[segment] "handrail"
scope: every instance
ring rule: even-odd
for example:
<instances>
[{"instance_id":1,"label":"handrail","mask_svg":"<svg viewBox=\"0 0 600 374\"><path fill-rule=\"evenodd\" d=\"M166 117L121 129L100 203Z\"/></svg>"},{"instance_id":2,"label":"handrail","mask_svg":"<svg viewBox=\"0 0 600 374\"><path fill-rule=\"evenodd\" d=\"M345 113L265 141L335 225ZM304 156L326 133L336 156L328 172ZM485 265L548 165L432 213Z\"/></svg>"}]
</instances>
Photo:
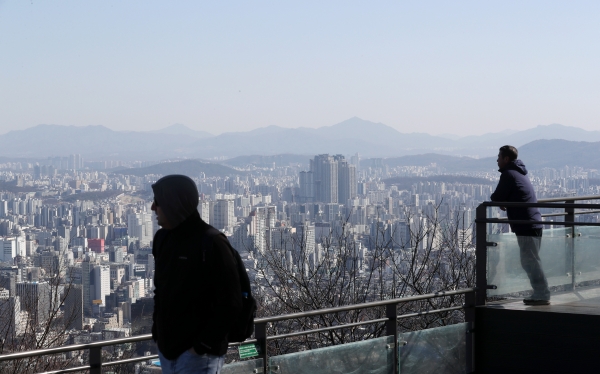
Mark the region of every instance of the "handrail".
<instances>
[{"instance_id":1,"label":"handrail","mask_svg":"<svg viewBox=\"0 0 600 374\"><path fill-rule=\"evenodd\" d=\"M150 355L148 356L136 357L132 358L113 361L109 361L102 364L103 367L132 363L140 362L148 360L160 358L158 355ZM59 374L89 370L92 367L88 365L83 365L85 366L81 366L51 371L43 372L37 374Z\"/></svg>"},{"instance_id":2,"label":"handrail","mask_svg":"<svg viewBox=\"0 0 600 374\"><path fill-rule=\"evenodd\" d=\"M589 195L585 196L578 196L562 197L552 198L540 199L537 201L541 203L552 202L559 202L572 201L593 200L600 200L600 196L596 195Z\"/></svg>"},{"instance_id":3,"label":"handrail","mask_svg":"<svg viewBox=\"0 0 600 374\"><path fill-rule=\"evenodd\" d=\"M273 340L291 337L311 334L321 332L334 330L339 329L359 326L367 324L386 322L390 320L389 318L381 318L379 319L371 320L354 323L332 326L324 328L308 330L298 332L267 337L267 340ZM396 319L401 319L414 317L457 310L463 309L466 307L463 305L455 307L444 308L427 311L413 313L401 315L396 316Z\"/></svg>"},{"instance_id":4,"label":"handrail","mask_svg":"<svg viewBox=\"0 0 600 374\"><path fill-rule=\"evenodd\" d=\"M464 289L452 291L443 291L435 293L413 296L402 298L398 298L380 301L369 302L360 304L355 304L347 306L328 308L306 312L302 312L270 317L261 318L254 321L257 323L266 323L280 321L290 319L306 317L317 315L339 312L360 309L375 307L380 306L384 306L401 303L429 299L439 297L449 296L463 294L474 292L475 288L467 288L469 289Z\"/></svg>"},{"instance_id":5,"label":"handrail","mask_svg":"<svg viewBox=\"0 0 600 374\"><path fill-rule=\"evenodd\" d=\"M569 203L561 203L541 202L535 203L513 202L499 202L485 201L480 204L480 206L513 207L527 207L550 208L559 208L588 209L592 208L596 209L600 209L600 204L591 204Z\"/></svg>"},{"instance_id":6,"label":"handrail","mask_svg":"<svg viewBox=\"0 0 600 374\"><path fill-rule=\"evenodd\" d=\"M532 225L539 224L546 225L579 226L600 226L600 222L575 222L553 221L547 221L517 220L509 220L497 218L487 218L485 219L475 219L475 223L498 223L507 224Z\"/></svg>"},{"instance_id":7,"label":"handrail","mask_svg":"<svg viewBox=\"0 0 600 374\"><path fill-rule=\"evenodd\" d=\"M0 362L10 360L40 356L81 350L106 346L136 342L148 340L152 338L152 334L145 334L126 338L121 338L90 343L68 345L60 347L40 349L22 352L0 355Z\"/></svg>"},{"instance_id":8,"label":"handrail","mask_svg":"<svg viewBox=\"0 0 600 374\"><path fill-rule=\"evenodd\" d=\"M475 293L475 288L467 288L458 290L437 292L428 294L350 305L282 315L255 319L256 325L286 320L339 312L400 304L403 303L442 297L471 293ZM33 357L102 347L148 340L152 338L152 334L145 334L131 337L107 340L90 343L68 345L61 347L41 349L29 351L0 355L0 362ZM296 336L362 325L389 321L391 318L381 318L375 320L363 321L356 323L338 325L320 329L316 329L268 337L267 340L279 339ZM460 306L395 316L398 319L463 309L465 305ZM101 366L108 366L148 360L159 356L153 355L122 360L103 362ZM46 374L55 374L85 370L89 370L92 366L82 366L74 368L69 368L43 373ZM241 343L232 343L230 346L257 342L257 338Z\"/></svg>"}]
</instances>

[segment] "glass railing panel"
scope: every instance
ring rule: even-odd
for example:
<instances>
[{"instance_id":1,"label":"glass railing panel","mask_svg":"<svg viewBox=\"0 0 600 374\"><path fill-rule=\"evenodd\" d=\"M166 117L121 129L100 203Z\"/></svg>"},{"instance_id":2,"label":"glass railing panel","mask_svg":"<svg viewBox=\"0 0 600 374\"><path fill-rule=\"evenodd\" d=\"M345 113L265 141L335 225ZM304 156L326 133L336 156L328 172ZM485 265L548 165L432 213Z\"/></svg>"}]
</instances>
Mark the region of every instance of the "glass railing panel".
<instances>
[{"instance_id":1,"label":"glass railing panel","mask_svg":"<svg viewBox=\"0 0 600 374\"><path fill-rule=\"evenodd\" d=\"M392 336L334 346L277 356L269 358L270 372L278 374L316 374L335 373L339 374L352 373L362 373L379 374L392 373L394 365L394 340Z\"/></svg>"},{"instance_id":2,"label":"glass railing panel","mask_svg":"<svg viewBox=\"0 0 600 374\"><path fill-rule=\"evenodd\" d=\"M575 238L574 242L575 254L575 278L577 283L600 281L600 227L590 226L577 226L575 229Z\"/></svg>"},{"instance_id":3,"label":"glass railing panel","mask_svg":"<svg viewBox=\"0 0 600 374\"><path fill-rule=\"evenodd\" d=\"M463 323L453 325L399 334L399 374L451 373L465 373L467 369L466 364L466 341L467 323Z\"/></svg>"},{"instance_id":4,"label":"glass railing panel","mask_svg":"<svg viewBox=\"0 0 600 374\"><path fill-rule=\"evenodd\" d=\"M256 360L251 360L239 362L232 363L223 365L221 370L221 374L247 374L257 372L262 372L263 364L263 359L254 359ZM255 369L259 369L259 371L255 371Z\"/></svg>"},{"instance_id":5,"label":"glass railing panel","mask_svg":"<svg viewBox=\"0 0 600 374\"><path fill-rule=\"evenodd\" d=\"M520 251L515 233L492 234L487 237L488 242L496 242L497 246L488 247L487 258L487 267L488 285L493 285L498 288L488 290L488 296L519 297L527 296L532 290L528 277L521 264ZM542 266L550 287L555 287L555 290L572 283L571 272L571 255L570 238L566 235L571 233L571 228L544 229L539 254L542 262Z\"/></svg>"}]
</instances>

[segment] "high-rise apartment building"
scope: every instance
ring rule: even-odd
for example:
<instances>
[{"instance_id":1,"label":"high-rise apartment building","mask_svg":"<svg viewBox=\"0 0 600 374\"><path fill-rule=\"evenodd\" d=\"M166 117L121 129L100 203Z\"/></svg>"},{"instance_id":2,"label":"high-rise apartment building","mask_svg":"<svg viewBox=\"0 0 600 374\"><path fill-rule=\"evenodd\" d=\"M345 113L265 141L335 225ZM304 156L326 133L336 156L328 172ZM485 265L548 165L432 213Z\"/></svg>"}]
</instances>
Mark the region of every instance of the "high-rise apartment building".
<instances>
[{"instance_id":1,"label":"high-rise apartment building","mask_svg":"<svg viewBox=\"0 0 600 374\"><path fill-rule=\"evenodd\" d=\"M154 232L154 228L152 218L152 214L145 212L141 212L139 213L131 213L127 215L127 219L128 235L139 239L141 245L148 245L151 241L153 237Z\"/></svg>"},{"instance_id":2,"label":"high-rise apartment building","mask_svg":"<svg viewBox=\"0 0 600 374\"><path fill-rule=\"evenodd\" d=\"M8 202L4 200L0 200L0 218L3 218L7 216L8 212Z\"/></svg>"},{"instance_id":3,"label":"high-rise apartment building","mask_svg":"<svg viewBox=\"0 0 600 374\"><path fill-rule=\"evenodd\" d=\"M8 263L12 263L14 259L17 255L17 242L15 237L5 237L0 239L0 249L1 261Z\"/></svg>"},{"instance_id":4,"label":"high-rise apartment building","mask_svg":"<svg viewBox=\"0 0 600 374\"><path fill-rule=\"evenodd\" d=\"M304 222L304 223L296 226L296 241L295 245L298 246L304 247L305 253L310 254L314 253L316 247L315 234L315 226L308 222Z\"/></svg>"},{"instance_id":5,"label":"high-rise apartment building","mask_svg":"<svg viewBox=\"0 0 600 374\"><path fill-rule=\"evenodd\" d=\"M72 284L67 288L64 303L64 313L63 317L66 329L72 329L83 330L83 289L81 284Z\"/></svg>"},{"instance_id":6,"label":"high-rise apartment building","mask_svg":"<svg viewBox=\"0 0 600 374\"><path fill-rule=\"evenodd\" d=\"M68 169L75 171L79 170L83 168L83 159L80 154L73 154L69 156L68 161L68 166L67 164Z\"/></svg>"},{"instance_id":7,"label":"high-rise apartment building","mask_svg":"<svg viewBox=\"0 0 600 374\"><path fill-rule=\"evenodd\" d=\"M110 266L106 265L96 265L94 268L94 289L95 287L94 297L97 303L101 305L105 305L105 297L110 295Z\"/></svg>"},{"instance_id":8,"label":"high-rise apartment building","mask_svg":"<svg viewBox=\"0 0 600 374\"><path fill-rule=\"evenodd\" d=\"M299 195L300 203L310 203L314 202L315 195L314 188L314 180L312 171L303 171L299 173Z\"/></svg>"},{"instance_id":9,"label":"high-rise apartment building","mask_svg":"<svg viewBox=\"0 0 600 374\"><path fill-rule=\"evenodd\" d=\"M315 193L315 200L320 202L331 203L338 203L338 161L333 157L326 154L316 156L313 160L310 161L310 169L313 174L314 187Z\"/></svg>"},{"instance_id":10,"label":"high-rise apartment building","mask_svg":"<svg viewBox=\"0 0 600 374\"><path fill-rule=\"evenodd\" d=\"M201 218L204 222L209 223L210 221L210 202L205 200L200 200L197 209L199 214Z\"/></svg>"},{"instance_id":11,"label":"high-rise apartment building","mask_svg":"<svg viewBox=\"0 0 600 374\"><path fill-rule=\"evenodd\" d=\"M264 253L266 249L266 211L263 209L254 209L250 214L248 218L248 232L249 238L251 242L251 249L259 252L260 253Z\"/></svg>"},{"instance_id":12,"label":"high-rise apartment building","mask_svg":"<svg viewBox=\"0 0 600 374\"><path fill-rule=\"evenodd\" d=\"M23 333L26 325L24 318L26 314L21 311L20 296L8 296L8 292L0 292L0 332L2 332L4 344L10 343L19 335ZM6 290L0 290L1 291L8 291Z\"/></svg>"},{"instance_id":13,"label":"high-rise apartment building","mask_svg":"<svg viewBox=\"0 0 600 374\"><path fill-rule=\"evenodd\" d=\"M88 257L87 256L82 263L81 280L82 285L83 303L83 308L86 315L92 315L92 302L94 298L95 287L95 281L93 271L95 265L97 264Z\"/></svg>"},{"instance_id":14,"label":"high-rise apartment building","mask_svg":"<svg viewBox=\"0 0 600 374\"><path fill-rule=\"evenodd\" d=\"M338 203L343 204L347 204L348 200L355 198L357 195L357 189L356 166L347 162L344 158L338 160Z\"/></svg>"},{"instance_id":15,"label":"high-rise apartment building","mask_svg":"<svg viewBox=\"0 0 600 374\"><path fill-rule=\"evenodd\" d=\"M234 200L228 200L223 199L221 200L217 200L214 206L214 214L213 225L217 230L221 230L234 225L235 221Z\"/></svg>"},{"instance_id":16,"label":"high-rise apartment building","mask_svg":"<svg viewBox=\"0 0 600 374\"><path fill-rule=\"evenodd\" d=\"M46 322L49 316L51 304L51 296L52 288L48 282L20 282L16 284L16 294L20 297L22 310L27 311L32 322L36 326L43 324Z\"/></svg>"},{"instance_id":17,"label":"high-rise apartment building","mask_svg":"<svg viewBox=\"0 0 600 374\"><path fill-rule=\"evenodd\" d=\"M338 155L330 156L326 154L316 156L310 163L310 172L300 172L300 199L304 202L311 202L310 197L314 197L312 201L328 203L337 203L346 204L348 200L357 196L356 166L347 162L343 155Z\"/></svg>"}]
</instances>

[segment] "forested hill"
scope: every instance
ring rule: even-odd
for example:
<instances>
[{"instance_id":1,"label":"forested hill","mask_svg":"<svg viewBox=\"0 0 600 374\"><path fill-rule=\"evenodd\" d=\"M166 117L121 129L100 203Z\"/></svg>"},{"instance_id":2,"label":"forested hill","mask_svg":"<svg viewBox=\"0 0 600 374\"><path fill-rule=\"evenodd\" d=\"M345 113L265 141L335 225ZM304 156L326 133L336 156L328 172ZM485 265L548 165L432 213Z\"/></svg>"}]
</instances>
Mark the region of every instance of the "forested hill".
<instances>
[{"instance_id":1,"label":"forested hill","mask_svg":"<svg viewBox=\"0 0 600 374\"><path fill-rule=\"evenodd\" d=\"M162 163L146 167L140 168L123 169L114 172L118 174L141 176L152 174L158 175L179 174L186 175L190 177L199 177L200 173L204 173L206 177L225 177L231 175L242 175L247 173L224 165L200 161L198 160L185 160L183 161Z\"/></svg>"},{"instance_id":2,"label":"forested hill","mask_svg":"<svg viewBox=\"0 0 600 374\"><path fill-rule=\"evenodd\" d=\"M399 190L409 190L415 183L424 182L434 182L451 184L450 183L472 184L487 185L493 185L497 183L497 181L492 181L487 179L481 178L457 175L434 175L436 176L424 177L396 177L383 180L386 185L393 185L397 186Z\"/></svg>"}]
</instances>

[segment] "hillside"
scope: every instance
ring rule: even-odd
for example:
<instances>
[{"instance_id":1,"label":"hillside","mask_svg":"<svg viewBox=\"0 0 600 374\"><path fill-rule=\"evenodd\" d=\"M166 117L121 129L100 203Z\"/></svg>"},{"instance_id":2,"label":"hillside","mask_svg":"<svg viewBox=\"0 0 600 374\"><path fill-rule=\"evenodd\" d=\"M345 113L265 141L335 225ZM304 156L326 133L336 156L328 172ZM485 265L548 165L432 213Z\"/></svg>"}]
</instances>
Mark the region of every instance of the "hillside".
<instances>
[{"instance_id":1,"label":"hillside","mask_svg":"<svg viewBox=\"0 0 600 374\"><path fill-rule=\"evenodd\" d=\"M123 169L115 172L117 174L141 176L152 174L157 175L179 174L186 175L190 177L199 177L200 173L204 173L206 177L225 177L231 175L236 175L245 174L245 172L239 171L224 165L209 163L197 160L185 160L183 161L162 163L146 167L140 168Z\"/></svg>"}]
</instances>

